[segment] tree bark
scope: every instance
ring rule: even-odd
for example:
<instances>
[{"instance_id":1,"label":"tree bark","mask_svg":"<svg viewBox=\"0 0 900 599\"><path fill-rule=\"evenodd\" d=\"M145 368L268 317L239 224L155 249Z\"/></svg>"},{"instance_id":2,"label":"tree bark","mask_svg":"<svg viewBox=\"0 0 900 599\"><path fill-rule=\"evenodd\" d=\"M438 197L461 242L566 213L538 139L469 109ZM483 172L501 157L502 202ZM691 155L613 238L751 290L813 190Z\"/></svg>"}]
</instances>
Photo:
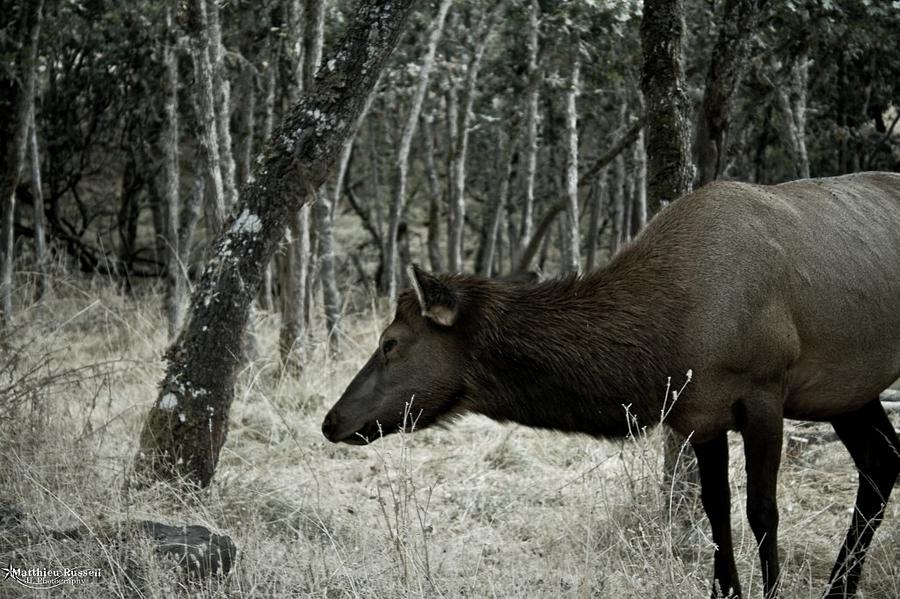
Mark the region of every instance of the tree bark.
<instances>
[{"instance_id":1,"label":"tree bark","mask_svg":"<svg viewBox=\"0 0 900 599\"><path fill-rule=\"evenodd\" d=\"M794 58L789 65L781 82L775 86L775 94L783 124L781 128L785 142L793 163L795 176L799 178L810 178L810 173L805 134L808 75L808 59L805 53Z\"/></svg>"},{"instance_id":2,"label":"tree bark","mask_svg":"<svg viewBox=\"0 0 900 599\"><path fill-rule=\"evenodd\" d=\"M181 255L179 248L179 227L180 209L179 186L180 174L179 165L178 67L175 30L170 8L166 10L166 38L163 45L163 120L160 138L163 160L163 200L165 204L166 289L164 298L168 327L169 340L173 340L181 324L183 316L183 300L187 281L180 261Z\"/></svg>"},{"instance_id":3,"label":"tree bark","mask_svg":"<svg viewBox=\"0 0 900 599\"><path fill-rule=\"evenodd\" d=\"M425 168L429 185L429 205L427 231L427 247L430 265L433 272L443 272L443 260L440 248L440 237L441 207L443 195L439 182L435 156L435 148L433 127L431 117L422 118L422 137L424 148L424 154Z\"/></svg>"},{"instance_id":4,"label":"tree bark","mask_svg":"<svg viewBox=\"0 0 900 599\"><path fill-rule=\"evenodd\" d=\"M192 0L186 11L189 33L194 41L192 55L194 67L198 115L200 126L199 144L202 171L206 179L206 201L204 205L207 226L214 236L218 234L224 221L227 207L219 151L220 147L214 86L213 64L210 59L210 30L207 12L207 0Z\"/></svg>"},{"instance_id":5,"label":"tree bark","mask_svg":"<svg viewBox=\"0 0 900 599\"><path fill-rule=\"evenodd\" d=\"M224 61L224 51L219 13L219 8L217 0L207 0L207 9L209 29L208 46L210 61L212 68L212 79L215 92L215 120L225 208L226 212L237 202L236 170L232 147L232 139L230 129L231 103L231 88Z\"/></svg>"},{"instance_id":6,"label":"tree bark","mask_svg":"<svg viewBox=\"0 0 900 599\"><path fill-rule=\"evenodd\" d=\"M47 295L50 289L50 283L48 269L48 259L46 242L45 211L41 173L41 164L36 129L36 110L32 107L29 130L29 159L31 167L31 186L33 199L34 247L35 297L35 301L41 302Z\"/></svg>"},{"instance_id":7,"label":"tree bark","mask_svg":"<svg viewBox=\"0 0 900 599\"><path fill-rule=\"evenodd\" d=\"M567 151L566 190L567 202L564 242L566 247L565 256L568 262L564 265L563 272L579 273L581 268L580 251L578 176L578 128L577 99L580 92L580 60L577 54L577 41L573 43L575 56L572 64L569 83L566 95L566 123Z\"/></svg>"},{"instance_id":8,"label":"tree bark","mask_svg":"<svg viewBox=\"0 0 900 599\"><path fill-rule=\"evenodd\" d=\"M648 212L653 215L663 206L690 191L693 177L693 170L690 160L690 140L689 105L685 90L685 80L682 62L682 48L684 32L684 13L683 0L646 0L640 31L643 57L641 86L646 108L646 131Z\"/></svg>"},{"instance_id":9,"label":"tree bark","mask_svg":"<svg viewBox=\"0 0 900 599\"><path fill-rule=\"evenodd\" d=\"M759 0L726 0L719 22L717 40L712 53L710 65L707 74L705 91L700 111L695 143L698 168L698 187L722 176L726 162L730 122L734 101L748 64L752 38L756 31L759 15Z\"/></svg>"},{"instance_id":10,"label":"tree bark","mask_svg":"<svg viewBox=\"0 0 900 599\"><path fill-rule=\"evenodd\" d=\"M214 250L193 295L189 319L167 354L167 367L157 400L148 412L134 466L138 482L152 479L181 480L205 487L211 481L227 431L229 410L234 396L234 375L241 358L241 342L251 302L256 293L263 273L284 233L289 219L307 198L307 190L316 189L324 182L392 49L413 7L413 1L362 0L328 64L334 66L321 72L314 92L300 99L268 142L251 178L241 191L239 202L215 242Z\"/></svg>"},{"instance_id":11,"label":"tree bark","mask_svg":"<svg viewBox=\"0 0 900 599\"><path fill-rule=\"evenodd\" d=\"M609 149L591 163L587 168L583 169L579 181L579 186L587 185L594 177L611 163L623 152L630 146L636 142L640 136L643 141L643 129L646 121L642 118L633 121L629 127L617 140L610 144Z\"/></svg>"},{"instance_id":12,"label":"tree bark","mask_svg":"<svg viewBox=\"0 0 900 599\"><path fill-rule=\"evenodd\" d=\"M601 170L596 183L597 187L592 196L590 205L589 224L587 243L586 272L591 272L597 265L596 255L599 243L600 231L600 216L603 206L608 205L608 176L607 167Z\"/></svg>"},{"instance_id":13,"label":"tree bark","mask_svg":"<svg viewBox=\"0 0 900 599\"><path fill-rule=\"evenodd\" d=\"M340 351L340 325L342 306L340 291L337 284L335 262L334 227L337 207L343 192L345 179L357 134L370 108L374 94L370 94L363 108L355 122L341 151L330 198L327 189L322 190L314 207L314 211L320 243L319 251L320 259L319 275L322 287L324 308L329 349L333 357Z\"/></svg>"},{"instance_id":14,"label":"tree bark","mask_svg":"<svg viewBox=\"0 0 900 599\"><path fill-rule=\"evenodd\" d=\"M684 73L682 65L682 41L684 33L684 9L682 0L645 0L643 18L640 29L643 58L641 86L646 108L647 195L649 214L655 214L663 206L690 192L693 178L690 149L689 106L684 90ZM699 480L696 462L684 468L676 469L684 440L666 427L664 457L664 475L670 482L677 472L682 473L682 480Z\"/></svg>"},{"instance_id":15,"label":"tree bark","mask_svg":"<svg viewBox=\"0 0 900 599\"><path fill-rule=\"evenodd\" d=\"M283 366L298 372L302 370L306 328L307 277L309 272L307 266L310 254L309 217L309 208L308 203L293 214L289 226L288 250L282 265L284 270L281 277L282 319L279 340L280 357Z\"/></svg>"},{"instance_id":16,"label":"tree bark","mask_svg":"<svg viewBox=\"0 0 900 599\"><path fill-rule=\"evenodd\" d=\"M319 248L320 264L319 273L323 297L323 305L329 349L333 357L339 350L339 325L341 313L341 298L337 283L335 270L334 225L332 215L332 205L335 200L326 193L320 193L317 198L313 208L320 243Z\"/></svg>"},{"instance_id":17,"label":"tree bark","mask_svg":"<svg viewBox=\"0 0 900 599\"><path fill-rule=\"evenodd\" d=\"M280 344L282 364L298 371L302 368L305 345L312 280L314 272L310 234L309 206L304 206L299 214L293 217L281 275L282 313ZM314 79L320 63L324 37L324 13L323 0L308 0L301 8L296 2L291 2L293 14L290 21L299 23L301 16L303 24L292 43L302 43L302 58L299 79L291 82L285 89L286 97L295 97L302 91L308 94L314 93ZM313 197L318 189L312 187L304 192ZM286 54L291 55L291 48L286 48Z\"/></svg>"},{"instance_id":18,"label":"tree bark","mask_svg":"<svg viewBox=\"0 0 900 599\"><path fill-rule=\"evenodd\" d=\"M614 160L612 188L610 192L612 213L612 235L610 251L610 255L615 255L625 242L625 224L626 182L626 175L627 177L624 155L620 153Z\"/></svg>"},{"instance_id":19,"label":"tree bark","mask_svg":"<svg viewBox=\"0 0 900 599\"><path fill-rule=\"evenodd\" d=\"M519 140L519 135L514 135L512 139L508 139L503 123L499 130L499 140L497 146L500 151L500 177L499 188L492 201L490 207L484 248L481 259L480 274L485 277L490 278L495 274L495 258L500 238L501 222L506 209L513 170L513 160Z\"/></svg>"},{"instance_id":20,"label":"tree bark","mask_svg":"<svg viewBox=\"0 0 900 599\"><path fill-rule=\"evenodd\" d=\"M30 116L34 110L34 93L38 43L42 18L43 0L38 0L31 5L23 5L14 30L22 35L12 52L15 62L11 70L11 79L0 80L5 97L0 102L1 119L0 132L4 137L3 163L0 169L0 199L2 211L0 222L0 325L5 325L13 316L14 226L16 191L26 153Z\"/></svg>"},{"instance_id":21,"label":"tree bark","mask_svg":"<svg viewBox=\"0 0 900 599\"><path fill-rule=\"evenodd\" d=\"M239 187L244 184L252 169L252 163L256 122L255 115L257 101L256 86L256 73L254 67L248 63L243 65L238 84L238 90L240 109L237 119L239 136L236 166L236 183Z\"/></svg>"},{"instance_id":22,"label":"tree bark","mask_svg":"<svg viewBox=\"0 0 900 599\"><path fill-rule=\"evenodd\" d=\"M385 266L383 275L382 288L387 288L390 305L394 305L397 297L398 277L398 234L406 203L409 161L413 135L418 124L437 50L442 34L445 22L452 0L441 0L429 37L428 45L420 66L418 81L414 90L408 115L401 133L395 164L394 179L394 195L389 214L388 227L385 242Z\"/></svg>"},{"instance_id":23,"label":"tree bark","mask_svg":"<svg viewBox=\"0 0 900 599\"><path fill-rule=\"evenodd\" d=\"M539 251L543 251L544 247L547 243L550 237L551 226L559 214L566 210L568 200L562 200L550 206L546 211L539 222L529 242L522 250L518 258L512 274L525 272L529 270L532 261Z\"/></svg>"},{"instance_id":24,"label":"tree bark","mask_svg":"<svg viewBox=\"0 0 900 599\"><path fill-rule=\"evenodd\" d=\"M503 6L503 2L497 2L482 19L474 35L476 41L467 66L466 77L460 101L460 110L455 150L453 160L453 191L450 202L449 218L450 232L448 236L448 267L451 272L460 272L464 267L464 240L466 205L465 200L466 174L466 166L469 132L475 95L475 87L480 69L481 61L498 16Z\"/></svg>"},{"instance_id":25,"label":"tree bark","mask_svg":"<svg viewBox=\"0 0 900 599\"><path fill-rule=\"evenodd\" d=\"M531 0L529 15L530 24L529 28L527 49L528 57L528 79L526 119L524 202L522 207L521 226L516 246L517 254L525 249L531 240L533 228L533 217L535 198L535 186L539 145L538 130L540 93L539 62L540 23L541 9L538 0Z\"/></svg>"},{"instance_id":26,"label":"tree bark","mask_svg":"<svg viewBox=\"0 0 900 599\"><path fill-rule=\"evenodd\" d=\"M270 40L269 45L268 60L269 64L265 72L264 87L264 116L262 126L262 139L267 140L271 137L274 127L277 84L278 45ZM274 260L265 268L259 296L259 304L262 309L274 310L273 285L273 278Z\"/></svg>"},{"instance_id":27,"label":"tree bark","mask_svg":"<svg viewBox=\"0 0 900 599\"><path fill-rule=\"evenodd\" d=\"M634 217L633 219L632 238L645 226L648 220L647 195L647 161L643 130L641 130L638 135L633 151L634 176L635 180L635 196L633 200Z\"/></svg>"}]
</instances>

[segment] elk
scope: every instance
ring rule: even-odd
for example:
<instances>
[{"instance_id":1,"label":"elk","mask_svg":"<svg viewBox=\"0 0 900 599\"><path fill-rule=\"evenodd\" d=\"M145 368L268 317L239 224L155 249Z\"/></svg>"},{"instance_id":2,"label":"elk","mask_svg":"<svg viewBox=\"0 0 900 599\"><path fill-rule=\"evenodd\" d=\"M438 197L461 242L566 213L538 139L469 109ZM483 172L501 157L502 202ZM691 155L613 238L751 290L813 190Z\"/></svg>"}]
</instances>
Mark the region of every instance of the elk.
<instances>
[{"instance_id":1,"label":"elk","mask_svg":"<svg viewBox=\"0 0 900 599\"><path fill-rule=\"evenodd\" d=\"M758 544L765 597L776 597L779 583L776 482L782 452L783 419L829 421L860 472L858 494L850 527L831 573L825 598L851 597L855 593L866 553L900 469L900 442L879 400L879 394L900 376L900 174L867 173L765 186L731 182L715 182L671 203L602 270L534 284L503 282L465 275L433 275L413 266L409 275L414 287L400 295L394 321L383 331L378 348L324 419L323 434L333 442L363 444L404 428L404 414L413 415L418 430L455 415L473 411L499 421L603 437L626 437L634 422L643 428L661 422L667 377L692 370L693 380L668 412L664 423L689 438L698 459L702 500L715 543L713 596L741 597L730 528L727 431L738 431L742 437L747 469L747 517Z\"/></svg>"}]
</instances>

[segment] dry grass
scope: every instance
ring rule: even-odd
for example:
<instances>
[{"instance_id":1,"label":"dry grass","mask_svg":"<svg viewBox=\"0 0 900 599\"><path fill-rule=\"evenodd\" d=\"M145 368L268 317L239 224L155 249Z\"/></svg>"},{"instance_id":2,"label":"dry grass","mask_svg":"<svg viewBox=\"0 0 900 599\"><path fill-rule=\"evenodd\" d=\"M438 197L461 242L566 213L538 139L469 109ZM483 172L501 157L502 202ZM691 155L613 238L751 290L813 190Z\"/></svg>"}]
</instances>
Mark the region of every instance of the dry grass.
<instances>
[{"instance_id":1,"label":"dry grass","mask_svg":"<svg viewBox=\"0 0 900 599\"><path fill-rule=\"evenodd\" d=\"M343 356L329 360L322 337L311 339L308 366L302 377L283 376L274 357L277 315L261 315L262 357L241 372L228 442L212 488L200 499L187 499L163 486L130 495L122 491L143 415L154 397L167 335L155 292L143 291L137 301L123 297L105 282L57 284L56 298L19 316L15 336L0 346L2 358L19 360L3 374L3 388L33 366L28 390L0 405L0 496L28 512L30 527L59 529L80 525L96 528L125 519L152 518L171 524L201 524L233 536L240 553L236 569L228 579L197 583L177 579L151 557L149 549L37 539L30 546L10 547L0 534L0 562L24 565L95 565L103 570L102 582L58 590L62 596L333 597L561 597L691 598L707 596L712 550L705 517L698 508L662 493L660 445L657 432L615 443L503 425L470 416L444 429L390 437L366 448L328 445L319 432L321 418L374 346L384 319L372 308L346 317ZM819 598L850 516L857 478L843 447L831 443L784 461L780 489L782 555L786 597ZM865 598L900 597L900 501L891 504L868 560L863 586ZM741 578L750 597L757 596L760 583L754 543L743 514L744 475L739 440L732 439L733 518ZM20 596L23 590L0 580L0 597Z\"/></svg>"}]
</instances>

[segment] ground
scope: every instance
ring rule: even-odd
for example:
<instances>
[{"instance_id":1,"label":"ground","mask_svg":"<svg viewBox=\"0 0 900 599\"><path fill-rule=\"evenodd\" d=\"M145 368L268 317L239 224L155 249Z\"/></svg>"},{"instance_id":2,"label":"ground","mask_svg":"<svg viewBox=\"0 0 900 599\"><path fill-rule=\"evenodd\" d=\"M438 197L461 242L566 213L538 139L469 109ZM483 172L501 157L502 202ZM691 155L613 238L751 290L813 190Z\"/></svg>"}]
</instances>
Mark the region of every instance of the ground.
<instances>
[{"instance_id":1,"label":"ground","mask_svg":"<svg viewBox=\"0 0 900 599\"><path fill-rule=\"evenodd\" d=\"M53 298L20 314L0 343L0 500L25 511L28 526L42 530L86 526L89 530L128 519L147 518L171 524L201 524L232 537L240 550L237 566L228 578L198 583L179 579L143 545L124 547L44 538L16 547L0 534L0 563L33 566L88 566L101 568L102 580L55 590L57 596L98 597L283 597L543 597L688 598L708 596L712 549L706 520L696 503L664 488L659 432L615 442L536 431L469 416L442 429L386 438L368 447L334 446L318 431L323 416L375 346L387 312L374 301L348 311L340 358L328 359L321 324L315 316L306 370L300 375L280 371L276 357L277 315L260 313L261 354L241 371L228 440L213 485L200 497L187 497L162 484L139 492L125 489L143 418L155 396L167 340L158 292L138 288L138 298L125 297L107 280L90 281L57 281ZM785 457L780 477L781 543L785 597L819 598L848 524L856 488L856 473L842 445L826 442ZM890 504L867 561L860 597L900 598L900 500ZM744 477L739 436L731 439L733 521L738 563L747 597L758 597L760 578L753 539L743 513ZM0 597L29 596L25 589L0 579Z\"/></svg>"}]
</instances>

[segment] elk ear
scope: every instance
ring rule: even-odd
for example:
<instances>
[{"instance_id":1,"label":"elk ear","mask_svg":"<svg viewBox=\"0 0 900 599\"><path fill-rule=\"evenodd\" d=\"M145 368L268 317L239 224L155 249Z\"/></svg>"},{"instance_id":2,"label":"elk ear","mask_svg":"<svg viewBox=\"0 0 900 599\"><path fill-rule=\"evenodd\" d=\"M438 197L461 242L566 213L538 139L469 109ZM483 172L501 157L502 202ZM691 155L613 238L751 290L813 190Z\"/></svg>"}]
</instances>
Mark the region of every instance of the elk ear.
<instances>
[{"instance_id":1,"label":"elk ear","mask_svg":"<svg viewBox=\"0 0 900 599\"><path fill-rule=\"evenodd\" d=\"M423 316L436 324L446 327L452 326L457 321L459 300L456 293L436 277L424 271L417 264L411 264L408 268L408 275L419 302Z\"/></svg>"}]
</instances>

